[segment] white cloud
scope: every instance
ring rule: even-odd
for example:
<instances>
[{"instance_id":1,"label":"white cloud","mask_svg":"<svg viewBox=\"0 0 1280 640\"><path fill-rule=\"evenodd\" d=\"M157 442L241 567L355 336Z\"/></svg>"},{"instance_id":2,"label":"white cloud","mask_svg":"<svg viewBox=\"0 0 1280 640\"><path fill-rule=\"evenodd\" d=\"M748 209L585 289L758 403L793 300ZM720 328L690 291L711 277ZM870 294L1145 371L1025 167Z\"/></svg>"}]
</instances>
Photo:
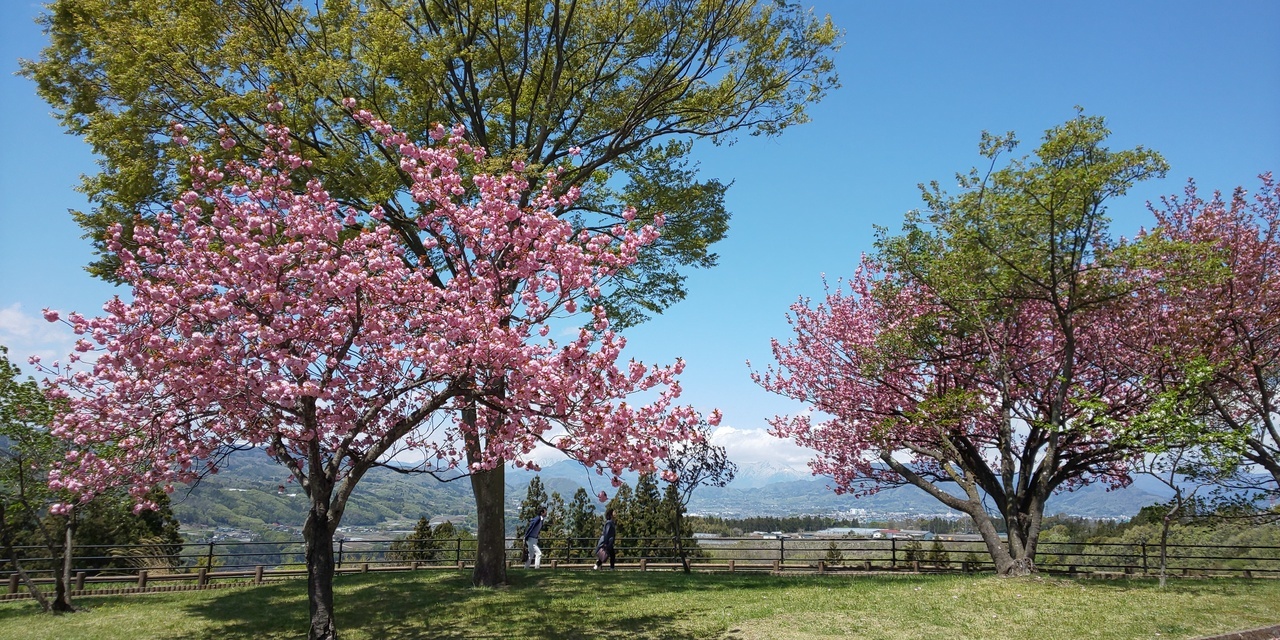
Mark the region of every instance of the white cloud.
<instances>
[{"instance_id":1,"label":"white cloud","mask_svg":"<svg viewBox=\"0 0 1280 640\"><path fill-rule=\"evenodd\" d=\"M15 303L0 309L0 343L9 348L8 356L10 361L29 373L35 372L27 363L28 356L39 356L43 362L50 364L55 361L64 361L73 350L76 337L66 324L47 322L40 312L27 312L20 303Z\"/></svg>"},{"instance_id":2,"label":"white cloud","mask_svg":"<svg viewBox=\"0 0 1280 640\"><path fill-rule=\"evenodd\" d=\"M755 463L769 463L808 473L807 463L815 453L796 444L792 440L775 437L763 429L740 429L722 424L711 433L711 441L718 446L724 446L730 460L740 465Z\"/></svg>"}]
</instances>

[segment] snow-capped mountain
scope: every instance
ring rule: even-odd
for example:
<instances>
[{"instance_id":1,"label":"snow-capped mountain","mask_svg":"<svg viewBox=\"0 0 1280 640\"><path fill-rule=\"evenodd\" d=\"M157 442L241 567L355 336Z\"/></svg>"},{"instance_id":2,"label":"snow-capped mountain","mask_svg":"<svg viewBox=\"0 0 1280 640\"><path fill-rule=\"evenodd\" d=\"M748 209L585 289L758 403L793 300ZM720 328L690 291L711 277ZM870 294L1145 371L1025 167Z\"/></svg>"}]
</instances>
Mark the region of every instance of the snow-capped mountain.
<instances>
[{"instance_id":1,"label":"snow-capped mountain","mask_svg":"<svg viewBox=\"0 0 1280 640\"><path fill-rule=\"evenodd\" d=\"M751 489L758 488L771 484L801 480L812 480L813 478L809 469L803 466L794 466L772 461L754 461L740 463L733 482L728 486L739 489Z\"/></svg>"}]
</instances>

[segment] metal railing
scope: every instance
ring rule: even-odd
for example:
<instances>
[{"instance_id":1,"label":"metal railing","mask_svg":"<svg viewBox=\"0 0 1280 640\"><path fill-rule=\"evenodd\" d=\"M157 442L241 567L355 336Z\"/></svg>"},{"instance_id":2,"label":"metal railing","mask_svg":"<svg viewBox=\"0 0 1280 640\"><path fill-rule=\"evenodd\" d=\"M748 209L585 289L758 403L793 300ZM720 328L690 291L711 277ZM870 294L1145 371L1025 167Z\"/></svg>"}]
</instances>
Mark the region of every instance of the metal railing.
<instances>
[{"instance_id":1,"label":"metal railing","mask_svg":"<svg viewBox=\"0 0 1280 640\"><path fill-rule=\"evenodd\" d=\"M697 570L828 572L857 571L987 571L995 566L983 542L971 540L854 539L781 536L777 537L709 537L690 542L687 551L692 566ZM205 542L174 545L78 546L72 563L73 593L88 594L101 589L148 590L168 582L171 588L202 588L231 583L254 583L306 574L303 541L281 542ZM431 549L393 549L391 540L340 539L333 544L338 573L464 568L475 563L475 539L453 538L436 541ZM1160 546L1152 543L1075 543L1041 542L1035 564L1042 572L1071 574L1154 575L1159 567ZM1280 546L1205 545L1172 545L1167 546L1166 573L1176 576L1213 576L1280 577ZM668 540L618 538L617 561L622 568L645 570L680 566ZM594 540L541 539L544 568L587 568L594 563ZM40 585L51 585L57 563L43 547L18 547L17 551L24 570ZM9 558L0 560L0 598L23 597L26 592ZM515 539L507 539L508 565L519 566L521 550Z\"/></svg>"}]
</instances>

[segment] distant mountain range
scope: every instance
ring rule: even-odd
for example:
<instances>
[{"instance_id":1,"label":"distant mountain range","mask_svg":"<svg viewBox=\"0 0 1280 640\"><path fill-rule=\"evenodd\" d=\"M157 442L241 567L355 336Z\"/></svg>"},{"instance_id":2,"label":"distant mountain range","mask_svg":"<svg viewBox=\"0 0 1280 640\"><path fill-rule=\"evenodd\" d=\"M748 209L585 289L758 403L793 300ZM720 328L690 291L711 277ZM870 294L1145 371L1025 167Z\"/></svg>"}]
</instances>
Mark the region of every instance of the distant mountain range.
<instances>
[{"instance_id":1,"label":"distant mountain range","mask_svg":"<svg viewBox=\"0 0 1280 640\"><path fill-rule=\"evenodd\" d=\"M726 488L700 488L691 500L690 511L716 515L790 515L799 513L838 514L865 519L892 516L908 516L961 515L944 506L922 490L912 486L890 487L869 496L838 495L831 489L832 483L829 479L811 476L807 471L768 462L740 464L738 477ZM1172 492L1151 478L1139 477L1127 488L1110 490L1100 483L1052 496L1046 506L1047 514L1116 519L1133 517L1142 507L1167 500Z\"/></svg>"},{"instance_id":2,"label":"distant mountain range","mask_svg":"<svg viewBox=\"0 0 1280 640\"><path fill-rule=\"evenodd\" d=\"M691 513L736 517L759 515L836 515L869 519L958 515L915 487L894 487L866 497L835 494L828 479L811 477L806 470L768 462L740 464L736 480L726 488L701 487L694 494L689 507ZM292 527L301 526L308 507L305 495L288 479L289 473L259 450L233 454L221 471L189 491L174 493L174 512L183 524L249 529L277 525ZM392 527L410 524L422 516L463 515L465 525L473 525L474 506L469 482L464 478L444 483L426 475L408 475L385 469L374 469L361 482L351 500L343 520L345 526ZM1166 500L1169 491L1154 480L1137 478L1131 487L1109 491L1100 484L1053 496L1048 503L1047 513L1097 518L1129 518L1145 506ZM616 492L608 478L571 461L563 461L534 472L509 468L507 475L507 512L513 518L533 476L540 475L548 493L557 492L568 502L580 486L593 495L602 490L611 496ZM637 476L631 472L622 478L633 486Z\"/></svg>"}]
</instances>

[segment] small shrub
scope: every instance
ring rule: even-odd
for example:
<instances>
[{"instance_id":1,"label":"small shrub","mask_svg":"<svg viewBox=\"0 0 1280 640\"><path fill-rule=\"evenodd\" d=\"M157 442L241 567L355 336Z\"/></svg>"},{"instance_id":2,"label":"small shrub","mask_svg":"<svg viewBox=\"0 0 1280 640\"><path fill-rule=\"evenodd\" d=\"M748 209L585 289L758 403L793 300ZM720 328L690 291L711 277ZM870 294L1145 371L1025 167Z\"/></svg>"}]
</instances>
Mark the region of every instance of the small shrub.
<instances>
[{"instance_id":1,"label":"small shrub","mask_svg":"<svg viewBox=\"0 0 1280 640\"><path fill-rule=\"evenodd\" d=\"M948 568L950 565L950 555L940 540L934 540L928 555L928 562L939 568Z\"/></svg>"},{"instance_id":2,"label":"small shrub","mask_svg":"<svg viewBox=\"0 0 1280 640\"><path fill-rule=\"evenodd\" d=\"M920 561L923 559L923 549L921 544L919 541L912 539L904 546L905 554L905 562L910 563Z\"/></svg>"},{"instance_id":3,"label":"small shrub","mask_svg":"<svg viewBox=\"0 0 1280 640\"><path fill-rule=\"evenodd\" d=\"M971 572L976 570L979 566L981 562L980 557L975 552L971 551L964 556L963 562L967 569L967 570Z\"/></svg>"},{"instance_id":4,"label":"small shrub","mask_svg":"<svg viewBox=\"0 0 1280 640\"><path fill-rule=\"evenodd\" d=\"M844 555L837 545L836 540L831 540L827 549L824 561L827 566L839 566L843 564L844 560Z\"/></svg>"}]
</instances>

